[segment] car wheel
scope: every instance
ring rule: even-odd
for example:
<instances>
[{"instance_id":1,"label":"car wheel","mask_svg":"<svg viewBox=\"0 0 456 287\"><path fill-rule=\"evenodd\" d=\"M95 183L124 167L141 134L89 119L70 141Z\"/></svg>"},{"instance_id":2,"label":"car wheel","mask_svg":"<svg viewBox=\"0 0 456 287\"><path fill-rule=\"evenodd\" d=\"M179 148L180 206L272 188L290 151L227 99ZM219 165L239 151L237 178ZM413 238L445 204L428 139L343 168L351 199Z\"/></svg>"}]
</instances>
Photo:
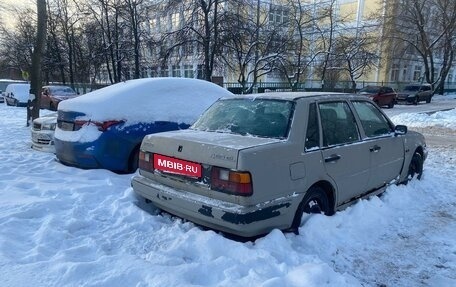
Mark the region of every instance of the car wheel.
<instances>
[{"instance_id":1,"label":"car wheel","mask_svg":"<svg viewBox=\"0 0 456 287\"><path fill-rule=\"evenodd\" d=\"M430 103L431 101L431 97L430 97L426 99L426 103Z\"/></svg>"},{"instance_id":2,"label":"car wheel","mask_svg":"<svg viewBox=\"0 0 456 287\"><path fill-rule=\"evenodd\" d=\"M419 152L415 152L410 163L409 167L407 180L411 180L412 179L416 176L417 179L420 180L422 176L423 170L423 160L422 156Z\"/></svg>"},{"instance_id":3,"label":"car wheel","mask_svg":"<svg viewBox=\"0 0 456 287\"><path fill-rule=\"evenodd\" d=\"M418 105L418 96L415 96L414 101L413 99L413 104L416 105Z\"/></svg>"},{"instance_id":4,"label":"car wheel","mask_svg":"<svg viewBox=\"0 0 456 287\"><path fill-rule=\"evenodd\" d=\"M128 169L127 172L129 173L133 173L138 169L139 155L139 146L135 147L129 157Z\"/></svg>"},{"instance_id":5,"label":"car wheel","mask_svg":"<svg viewBox=\"0 0 456 287\"><path fill-rule=\"evenodd\" d=\"M388 104L388 108L390 108L390 109L394 107L395 103L394 104L394 100L392 101Z\"/></svg>"},{"instance_id":6,"label":"car wheel","mask_svg":"<svg viewBox=\"0 0 456 287\"><path fill-rule=\"evenodd\" d=\"M325 191L321 187L313 186L307 192L303 200L299 205L292 223L291 230L296 234L298 234L298 230L300 226L303 219L307 220L312 214L319 214L332 215L332 210L330 207L330 203Z\"/></svg>"}]
</instances>

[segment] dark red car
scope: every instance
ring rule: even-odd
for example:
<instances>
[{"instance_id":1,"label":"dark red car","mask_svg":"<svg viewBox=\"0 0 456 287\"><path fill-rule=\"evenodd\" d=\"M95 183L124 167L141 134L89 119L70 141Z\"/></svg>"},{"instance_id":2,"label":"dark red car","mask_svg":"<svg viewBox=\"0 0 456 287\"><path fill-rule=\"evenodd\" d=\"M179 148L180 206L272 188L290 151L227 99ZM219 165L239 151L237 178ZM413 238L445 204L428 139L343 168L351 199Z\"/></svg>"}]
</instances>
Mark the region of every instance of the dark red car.
<instances>
[{"instance_id":1,"label":"dark red car","mask_svg":"<svg viewBox=\"0 0 456 287\"><path fill-rule=\"evenodd\" d=\"M386 106L389 108L393 108L396 103L397 94L394 90L393 88L385 86L366 86L358 92L360 95L364 95L369 97L370 98L380 107Z\"/></svg>"},{"instance_id":2,"label":"dark red car","mask_svg":"<svg viewBox=\"0 0 456 287\"><path fill-rule=\"evenodd\" d=\"M43 86L41 94L41 108L52 110L57 110L58 105L60 101L76 97L79 95L70 87L66 86L53 85L48 86Z\"/></svg>"}]
</instances>

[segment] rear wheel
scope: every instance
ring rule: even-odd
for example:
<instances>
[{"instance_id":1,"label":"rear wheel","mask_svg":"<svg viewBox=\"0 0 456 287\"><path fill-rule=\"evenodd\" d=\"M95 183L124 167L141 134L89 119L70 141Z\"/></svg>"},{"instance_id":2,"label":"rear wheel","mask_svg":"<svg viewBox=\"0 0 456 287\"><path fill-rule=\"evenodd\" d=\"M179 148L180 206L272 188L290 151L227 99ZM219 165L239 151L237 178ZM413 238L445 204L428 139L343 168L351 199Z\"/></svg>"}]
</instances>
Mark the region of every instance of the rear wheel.
<instances>
[{"instance_id":1,"label":"rear wheel","mask_svg":"<svg viewBox=\"0 0 456 287\"><path fill-rule=\"evenodd\" d=\"M128 169L127 172L129 173L133 173L137 170L138 166L139 158L139 146L138 146L136 147L135 147L129 157Z\"/></svg>"},{"instance_id":2,"label":"rear wheel","mask_svg":"<svg viewBox=\"0 0 456 287\"><path fill-rule=\"evenodd\" d=\"M389 107L390 109L394 107L395 104L393 99L388 105L388 109Z\"/></svg>"},{"instance_id":3,"label":"rear wheel","mask_svg":"<svg viewBox=\"0 0 456 287\"><path fill-rule=\"evenodd\" d=\"M426 103L430 103L431 101L431 97L430 97L426 99Z\"/></svg>"},{"instance_id":4,"label":"rear wheel","mask_svg":"<svg viewBox=\"0 0 456 287\"><path fill-rule=\"evenodd\" d=\"M300 226L303 219L307 220L312 214L319 214L332 215L332 210L330 206L330 202L326 193L321 187L317 186L312 186L307 192L303 200L300 204L297 210L292 224L291 229L294 233L298 234L298 230Z\"/></svg>"}]
</instances>

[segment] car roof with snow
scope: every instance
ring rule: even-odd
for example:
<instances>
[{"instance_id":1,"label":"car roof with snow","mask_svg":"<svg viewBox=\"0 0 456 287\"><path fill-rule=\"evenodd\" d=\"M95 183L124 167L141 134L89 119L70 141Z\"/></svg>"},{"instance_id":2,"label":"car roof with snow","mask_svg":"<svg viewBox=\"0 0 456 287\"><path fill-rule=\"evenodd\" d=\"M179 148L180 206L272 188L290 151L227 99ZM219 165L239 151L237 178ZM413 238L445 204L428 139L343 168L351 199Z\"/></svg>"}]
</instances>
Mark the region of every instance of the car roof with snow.
<instances>
[{"instance_id":1,"label":"car roof with snow","mask_svg":"<svg viewBox=\"0 0 456 287\"><path fill-rule=\"evenodd\" d=\"M58 111L71 111L83 114L80 119L88 119L96 121L102 121L116 119L123 119L132 122L140 122L144 121L149 122L157 120L178 122L193 123L200 114L209 106L219 98L233 96L231 92L213 83L207 81L187 78L146 78L140 79L130 80L112 85L101 89L90 92L81 96L63 101L59 104Z\"/></svg>"}]
</instances>

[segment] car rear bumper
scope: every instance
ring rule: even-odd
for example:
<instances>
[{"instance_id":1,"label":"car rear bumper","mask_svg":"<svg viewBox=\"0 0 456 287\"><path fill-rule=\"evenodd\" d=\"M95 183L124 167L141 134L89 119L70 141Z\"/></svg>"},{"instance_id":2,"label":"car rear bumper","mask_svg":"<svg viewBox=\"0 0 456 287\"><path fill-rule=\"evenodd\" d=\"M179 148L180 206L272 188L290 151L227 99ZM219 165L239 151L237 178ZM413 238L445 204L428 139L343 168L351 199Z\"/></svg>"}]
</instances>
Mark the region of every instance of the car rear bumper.
<instances>
[{"instance_id":1,"label":"car rear bumper","mask_svg":"<svg viewBox=\"0 0 456 287\"><path fill-rule=\"evenodd\" d=\"M99 162L97 161L95 153L96 149L95 143L91 142L87 143L67 142L55 139L55 152L57 157L59 161L66 165L74 166L85 169L100 168L101 166Z\"/></svg>"},{"instance_id":2,"label":"car rear bumper","mask_svg":"<svg viewBox=\"0 0 456 287\"><path fill-rule=\"evenodd\" d=\"M416 96L407 97L401 96L403 97L399 96L396 99L396 101L398 104L403 103L413 103L415 100Z\"/></svg>"},{"instance_id":3,"label":"car rear bumper","mask_svg":"<svg viewBox=\"0 0 456 287\"><path fill-rule=\"evenodd\" d=\"M267 233L274 228L285 229L290 227L294 213L290 211L297 209L293 204L292 196L250 206L244 206L200 195L160 184L141 175L137 175L132 178L131 183L135 193L140 196L153 202L154 205L163 210L182 218L187 219L197 224L232 234L244 237L251 237Z\"/></svg>"}]
</instances>

